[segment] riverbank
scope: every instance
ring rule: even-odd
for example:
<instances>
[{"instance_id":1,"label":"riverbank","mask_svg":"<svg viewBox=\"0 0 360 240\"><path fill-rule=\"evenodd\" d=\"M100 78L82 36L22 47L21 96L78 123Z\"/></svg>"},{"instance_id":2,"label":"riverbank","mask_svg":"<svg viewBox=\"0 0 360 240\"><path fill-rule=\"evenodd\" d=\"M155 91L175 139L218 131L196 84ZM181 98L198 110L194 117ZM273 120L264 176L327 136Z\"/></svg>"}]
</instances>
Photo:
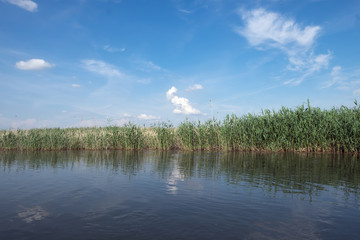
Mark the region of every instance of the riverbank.
<instances>
[{"instance_id":1,"label":"riverbank","mask_svg":"<svg viewBox=\"0 0 360 240\"><path fill-rule=\"evenodd\" d=\"M278 111L263 110L259 115L250 114L242 116L229 115L223 120L210 120L205 123L185 121L175 127L170 123L162 123L149 127L142 127L129 123L121 127L117 126L82 128L54 128L22 130L0 130L0 150L38 151L43 150L84 150L127 149L139 150L148 149L168 150L173 149L183 150L228 151L279 151L324 152L343 152L356 153L360 152L360 110L356 102L353 108L344 107L325 110L315 107L302 105L294 109L284 107Z\"/></svg>"}]
</instances>

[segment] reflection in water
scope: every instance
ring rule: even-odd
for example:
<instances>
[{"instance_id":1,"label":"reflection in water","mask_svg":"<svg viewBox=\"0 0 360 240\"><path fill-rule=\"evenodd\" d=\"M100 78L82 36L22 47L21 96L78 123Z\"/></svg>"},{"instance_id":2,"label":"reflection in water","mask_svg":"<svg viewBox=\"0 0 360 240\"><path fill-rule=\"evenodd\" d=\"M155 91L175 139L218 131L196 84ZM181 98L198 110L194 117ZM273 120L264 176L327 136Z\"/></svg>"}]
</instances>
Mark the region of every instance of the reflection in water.
<instances>
[{"instance_id":1,"label":"reflection in water","mask_svg":"<svg viewBox=\"0 0 360 240\"><path fill-rule=\"evenodd\" d=\"M170 194L176 194L178 189L177 183L180 181L184 181L184 177L183 176L180 172L180 171L179 167L177 163L175 163L172 171L171 171L167 180L167 188Z\"/></svg>"},{"instance_id":2,"label":"reflection in water","mask_svg":"<svg viewBox=\"0 0 360 240\"><path fill-rule=\"evenodd\" d=\"M22 206L19 206L23 209L17 214L20 219L27 223L31 223L34 221L38 221L42 220L50 214L41 207L42 206L37 206L30 208L26 208Z\"/></svg>"},{"instance_id":3,"label":"reflection in water","mask_svg":"<svg viewBox=\"0 0 360 240\"><path fill-rule=\"evenodd\" d=\"M349 155L274 153L269 154L233 152L229 153L135 151L70 151L68 152L1 152L0 157L0 239L175 239L351 239L360 234L359 223L360 162L358 156Z\"/></svg>"},{"instance_id":4,"label":"reflection in water","mask_svg":"<svg viewBox=\"0 0 360 240\"><path fill-rule=\"evenodd\" d=\"M226 153L180 152L134 151L88 151L82 152L77 151L73 152L30 152L26 153L10 152L5 152L0 155L0 166L4 172L11 171L25 171L29 169L68 168L80 167L86 169L105 169L114 174L124 174L130 177L148 170L167 180L167 189L174 194L178 189L178 182L195 177L216 180L222 179L231 184L260 188L269 194L283 193L307 196L310 201L312 196L324 190L326 185L331 186L343 192L345 198L352 196L358 197L360 181L360 164L358 156L352 155L277 153L252 153L234 152Z\"/></svg>"}]
</instances>

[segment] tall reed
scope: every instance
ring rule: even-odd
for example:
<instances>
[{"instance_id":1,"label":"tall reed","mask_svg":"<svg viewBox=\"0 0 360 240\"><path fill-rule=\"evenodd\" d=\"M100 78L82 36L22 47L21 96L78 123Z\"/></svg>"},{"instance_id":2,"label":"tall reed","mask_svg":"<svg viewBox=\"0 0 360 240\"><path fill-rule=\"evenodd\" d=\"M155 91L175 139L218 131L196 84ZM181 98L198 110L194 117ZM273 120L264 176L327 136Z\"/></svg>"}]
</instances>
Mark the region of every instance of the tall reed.
<instances>
[{"instance_id":1,"label":"tall reed","mask_svg":"<svg viewBox=\"0 0 360 240\"><path fill-rule=\"evenodd\" d=\"M293 109L284 107L277 111L264 110L259 114L250 114L239 117L235 115L227 115L224 120L220 121L213 119L203 123L186 120L175 127L170 123L160 123L147 128L128 123L121 127L116 126L83 128L54 128L22 130L0 130L0 150L74 150L87 149L91 150L108 149L151 149L170 150L168 149L219 151L301 151L316 152L323 151L360 153L360 108L355 100L355 107L349 108L344 106L323 111L319 108L310 106L309 102Z\"/></svg>"}]
</instances>

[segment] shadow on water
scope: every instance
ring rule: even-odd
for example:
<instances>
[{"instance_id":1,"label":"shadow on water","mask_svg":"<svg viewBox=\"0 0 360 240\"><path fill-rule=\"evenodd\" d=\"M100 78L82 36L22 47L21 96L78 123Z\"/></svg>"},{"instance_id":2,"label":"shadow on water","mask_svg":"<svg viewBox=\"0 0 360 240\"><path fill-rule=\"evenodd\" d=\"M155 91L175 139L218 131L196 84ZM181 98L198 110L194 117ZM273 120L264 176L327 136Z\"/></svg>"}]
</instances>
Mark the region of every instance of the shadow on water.
<instances>
[{"instance_id":1,"label":"shadow on water","mask_svg":"<svg viewBox=\"0 0 360 240\"><path fill-rule=\"evenodd\" d=\"M77 167L100 169L105 169L113 175L117 174L134 176L142 172L150 172L154 174L158 174L160 178L167 179L176 170L177 177L184 180L194 178L200 178L224 181L229 184L239 185L259 188L270 194L282 193L308 196L310 201L313 195L325 190L327 185L343 192L345 198L353 195L357 199L359 195L360 177L360 163L359 156L355 155L295 153L247 153L241 152L219 153L197 152L145 151L69 151L67 152L1 152L0 157L0 166L3 172L16 171L26 171L31 168L37 170L53 168L71 169Z\"/></svg>"}]
</instances>

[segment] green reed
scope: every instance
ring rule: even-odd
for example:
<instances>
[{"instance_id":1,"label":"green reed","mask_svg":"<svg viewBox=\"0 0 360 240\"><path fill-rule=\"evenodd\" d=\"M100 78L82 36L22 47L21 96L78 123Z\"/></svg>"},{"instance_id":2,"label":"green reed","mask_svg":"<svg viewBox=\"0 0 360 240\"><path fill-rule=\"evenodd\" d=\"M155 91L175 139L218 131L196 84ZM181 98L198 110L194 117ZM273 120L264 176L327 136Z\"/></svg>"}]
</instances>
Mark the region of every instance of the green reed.
<instances>
[{"instance_id":1,"label":"green reed","mask_svg":"<svg viewBox=\"0 0 360 240\"><path fill-rule=\"evenodd\" d=\"M344 106L327 110L323 110L319 108L310 106L310 102L292 109L284 107L277 111L264 110L259 114L250 114L242 116L230 115L226 116L224 120L220 121L213 119L203 123L186 120L175 127L170 123L160 123L147 127L141 127L131 123L126 124L120 127L116 126L83 128L54 128L22 130L0 130L0 150L76 150L87 149L91 150L110 149L131 149L135 150L146 149L157 149L164 150L177 149L181 150L232 151L270 151L345 152L360 153L360 108L355 100L355 107L349 108Z\"/></svg>"}]
</instances>

